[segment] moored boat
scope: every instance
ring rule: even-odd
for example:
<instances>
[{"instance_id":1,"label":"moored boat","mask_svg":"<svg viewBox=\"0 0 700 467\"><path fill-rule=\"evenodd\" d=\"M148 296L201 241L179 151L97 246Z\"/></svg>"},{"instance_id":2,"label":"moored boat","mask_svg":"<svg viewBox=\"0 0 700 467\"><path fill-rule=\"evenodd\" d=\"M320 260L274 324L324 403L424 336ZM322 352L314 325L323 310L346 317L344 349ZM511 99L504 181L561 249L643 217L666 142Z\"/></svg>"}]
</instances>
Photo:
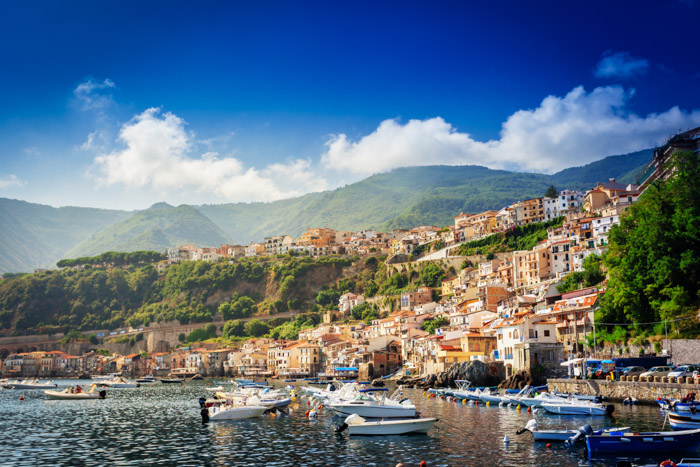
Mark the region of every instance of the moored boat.
<instances>
[{"instance_id":1,"label":"moored boat","mask_svg":"<svg viewBox=\"0 0 700 467\"><path fill-rule=\"evenodd\" d=\"M637 454L674 453L697 449L700 444L700 429L679 431L657 432L638 432L612 431L595 434L589 425L579 428L579 433L566 442L573 443L582 436L586 436L586 444L590 454L616 454L626 452L633 452Z\"/></svg>"},{"instance_id":2,"label":"moored boat","mask_svg":"<svg viewBox=\"0 0 700 467\"><path fill-rule=\"evenodd\" d=\"M178 378L161 378L160 381L165 384L183 384L183 380L182 380Z\"/></svg>"},{"instance_id":3,"label":"moored boat","mask_svg":"<svg viewBox=\"0 0 700 467\"><path fill-rule=\"evenodd\" d=\"M100 381L99 384L103 386L107 386L113 388L134 388L139 387L139 383L131 382L127 381L124 377L117 377L116 378L109 380Z\"/></svg>"},{"instance_id":4,"label":"moored boat","mask_svg":"<svg viewBox=\"0 0 700 467\"><path fill-rule=\"evenodd\" d=\"M569 429L557 430L539 430L537 423L535 419L530 419L525 427L517 431L516 434L519 435L528 431L532 434L534 441L540 441L545 442L552 441L565 442L578 433L578 430ZM629 427L615 427L602 430L597 430L593 433L600 433L610 431L626 431L630 429Z\"/></svg>"},{"instance_id":5,"label":"moored boat","mask_svg":"<svg viewBox=\"0 0 700 467\"><path fill-rule=\"evenodd\" d=\"M674 430L700 429L700 413L693 414L689 412L679 413L669 412L668 415L669 422L671 426Z\"/></svg>"},{"instance_id":6,"label":"moored boat","mask_svg":"<svg viewBox=\"0 0 700 467\"><path fill-rule=\"evenodd\" d=\"M354 414L347 417L342 425L336 429L336 432L341 432L348 428L349 435L395 435L421 433L427 433L433 426L437 420L436 418L420 418L396 420L367 421L363 418Z\"/></svg>"},{"instance_id":7,"label":"moored boat","mask_svg":"<svg viewBox=\"0 0 700 467\"><path fill-rule=\"evenodd\" d=\"M85 392L81 391L79 392L71 387L60 391L50 390L45 390L44 392L49 400L77 400L100 399L105 399L106 395L106 390L97 390L94 386L89 391Z\"/></svg>"},{"instance_id":8,"label":"moored boat","mask_svg":"<svg viewBox=\"0 0 700 467\"><path fill-rule=\"evenodd\" d=\"M328 403L326 406L338 415L345 416L356 414L362 417L369 418L406 418L415 417L416 413L416 406L408 399L403 399L399 401L387 397L375 398L370 394L381 392L386 395L387 389L374 388L370 389L363 389L359 391L360 394L354 399L332 403Z\"/></svg>"},{"instance_id":9,"label":"moored boat","mask_svg":"<svg viewBox=\"0 0 700 467\"><path fill-rule=\"evenodd\" d=\"M8 389L44 389L55 388L58 386L52 381L48 381L43 383L36 379L26 379L28 380L15 381L11 381L7 383L4 387Z\"/></svg>"}]
</instances>

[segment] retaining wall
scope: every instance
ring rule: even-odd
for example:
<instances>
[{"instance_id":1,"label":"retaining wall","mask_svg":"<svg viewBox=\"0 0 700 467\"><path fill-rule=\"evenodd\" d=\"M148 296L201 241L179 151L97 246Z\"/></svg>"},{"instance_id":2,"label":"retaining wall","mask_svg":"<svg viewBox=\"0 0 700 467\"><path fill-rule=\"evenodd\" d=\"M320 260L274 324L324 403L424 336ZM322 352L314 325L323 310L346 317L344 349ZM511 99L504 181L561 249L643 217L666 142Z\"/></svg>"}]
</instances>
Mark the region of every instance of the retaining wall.
<instances>
[{"instance_id":1,"label":"retaining wall","mask_svg":"<svg viewBox=\"0 0 700 467\"><path fill-rule=\"evenodd\" d=\"M657 397L666 397L670 399L679 399L689 393L700 393L700 384L653 382L625 381L591 380L555 379L548 379L547 384L550 391L570 392L591 395L600 395L614 401L621 401L628 397L636 398L640 403L649 404L656 404Z\"/></svg>"}]
</instances>

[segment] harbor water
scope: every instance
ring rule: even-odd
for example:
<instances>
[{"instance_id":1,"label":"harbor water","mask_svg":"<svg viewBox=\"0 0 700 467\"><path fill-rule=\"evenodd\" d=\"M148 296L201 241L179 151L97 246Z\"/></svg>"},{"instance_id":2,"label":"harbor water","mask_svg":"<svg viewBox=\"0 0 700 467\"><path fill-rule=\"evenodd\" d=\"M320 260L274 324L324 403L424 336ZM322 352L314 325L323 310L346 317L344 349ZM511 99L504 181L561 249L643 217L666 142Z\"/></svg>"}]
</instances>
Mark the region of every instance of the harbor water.
<instances>
[{"instance_id":1,"label":"harbor water","mask_svg":"<svg viewBox=\"0 0 700 467\"><path fill-rule=\"evenodd\" d=\"M55 465L195 465L338 466L395 466L399 461L410 467L426 460L427 466L534 465L577 466L582 465L616 465L618 458L589 459L584 444L570 450L562 444L534 443L529 432L517 436L516 432L533 416L524 409L467 405L426 397L417 389L404 390L404 397L410 397L424 417L437 417L439 421L428 435L372 437L350 437L347 432L336 434L333 427L343 422L326 410L315 420L308 420L303 413L308 409L305 400L298 400L299 409L290 414L235 421L202 423L197 402L200 397L212 394L204 389L212 382L196 381L181 385L152 384L133 389L107 389L106 400L47 400L42 390L0 390L0 464L16 466ZM554 416L543 413L535 414L541 429L577 428L587 422L593 427L630 426L635 431L660 430L665 418L657 407L615 405L615 417ZM688 453L666 453L657 458L632 459L633 463L657 463L670 457L677 462ZM86 388L91 382L58 381L59 388L80 383Z\"/></svg>"}]
</instances>

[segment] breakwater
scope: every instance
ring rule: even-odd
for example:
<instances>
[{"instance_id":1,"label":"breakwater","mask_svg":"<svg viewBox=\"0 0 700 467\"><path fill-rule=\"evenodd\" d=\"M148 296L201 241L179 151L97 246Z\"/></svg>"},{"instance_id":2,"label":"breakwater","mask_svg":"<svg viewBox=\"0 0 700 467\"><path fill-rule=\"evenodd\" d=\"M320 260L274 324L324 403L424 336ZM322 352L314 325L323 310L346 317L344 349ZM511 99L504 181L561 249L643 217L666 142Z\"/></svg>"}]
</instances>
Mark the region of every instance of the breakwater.
<instances>
[{"instance_id":1,"label":"breakwater","mask_svg":"<svg viewBox=\"0 0 700 467\"><path fill-rule=\"evenodd\" d=\"M556 391L577 393L591 395L599 395L604 396L613 401L621 401L628 397L636 398L641 404L656 404L657 397L665 397L671 399L678 399L689 393L700 393L700 385L683 383L653 382L627 381L589 380L557 379L547 379L548 391Z\"/></svg>"}]
</instances>

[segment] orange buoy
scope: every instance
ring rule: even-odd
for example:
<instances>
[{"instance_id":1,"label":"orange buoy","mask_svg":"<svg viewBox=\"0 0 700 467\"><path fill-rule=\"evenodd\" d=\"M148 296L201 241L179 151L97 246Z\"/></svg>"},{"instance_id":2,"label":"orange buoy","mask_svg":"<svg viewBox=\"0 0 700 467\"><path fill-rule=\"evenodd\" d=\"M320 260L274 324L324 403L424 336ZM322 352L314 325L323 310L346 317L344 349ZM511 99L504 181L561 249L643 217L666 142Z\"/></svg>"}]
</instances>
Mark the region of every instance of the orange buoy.
<instances>
[{"instance_id":1,"label":"orange buoy","mask_svg":"<svg viewBox=\"0 0 700 467\"><path fill-rule=\"evenodd\" d=\"M19 399L20 401L24 401L25 399L24 395L21 395Z\"/></svg>"},{"instance_id":2,"label":"orange buoy","mask_svg":"<svg viewBox=\"0 0 700 467\"><path fill-rule=\"evenodd\" d=\"M532 412L532 410L530 406L528 406L527 412L530 413Z\"/></svg>"},{"instance_id":3,"label":"orange buoy","mask_svg":"<svg viewBox=\"0 0 700 467\"><path fill-rule=\"evenodd\" d=\"M551 444L549 443L547 443L546 446L547 449L550 449L551 448Z\"/></svg>"}]
</instances>

